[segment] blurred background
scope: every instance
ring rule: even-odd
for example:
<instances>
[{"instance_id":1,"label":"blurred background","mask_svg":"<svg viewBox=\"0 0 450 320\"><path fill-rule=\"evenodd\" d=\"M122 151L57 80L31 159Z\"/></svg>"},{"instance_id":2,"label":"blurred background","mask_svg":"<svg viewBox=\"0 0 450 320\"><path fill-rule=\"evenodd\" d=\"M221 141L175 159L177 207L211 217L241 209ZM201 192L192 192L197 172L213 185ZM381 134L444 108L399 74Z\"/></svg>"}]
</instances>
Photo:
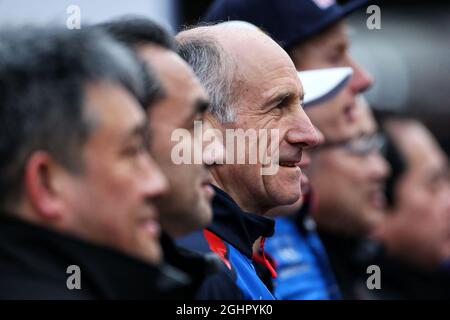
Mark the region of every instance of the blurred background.
<instances>
[{"instance_id":1,"label":"blurred background","mask_svg":"<svg viewBox=\"0 0 450 320\"><path fill-rule=\"evenodd\" d=\"M412 112L428 125L449 155L450 153L450 2L441 0L415 1L402 1L388 0L368 2L377 5L381 8L381 30L369 30L366 25L366 21L369 16L364 8L349 17L353 42L352 51L357 60L367 68L375 77L375 84L366 95L373 108L394 109L399 110L404 109ZM99 22L125 14L140 14L154 19L174 32L187 25L195 24L213 0L133 0L121 1L99 0L42 0L33 2L28 0L0 0L0 25L10 25L55 23L65 26L68 17L67 8L71 5L78 5L81 11L81 25Z\"/></svg>"}]
</instances>

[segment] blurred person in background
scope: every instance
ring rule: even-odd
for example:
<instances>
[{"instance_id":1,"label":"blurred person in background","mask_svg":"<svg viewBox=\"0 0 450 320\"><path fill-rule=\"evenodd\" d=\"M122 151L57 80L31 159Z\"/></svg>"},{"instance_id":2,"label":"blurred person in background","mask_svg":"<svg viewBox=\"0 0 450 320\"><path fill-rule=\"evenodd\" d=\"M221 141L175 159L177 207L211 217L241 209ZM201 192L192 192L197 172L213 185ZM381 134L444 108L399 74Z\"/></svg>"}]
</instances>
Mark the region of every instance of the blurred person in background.
<instances>
[{"instance_id":1,"label":"blurred person in background","mask_svg":"<svg viewBox=\"0 0 450 320\"><path fill-rule=\"evenodd\" d=\"M167 181L148 153L146 141L148 132L143 106L149 107L161 95L161 86L151 73L147 73L128 50L97 30L69 31L56 28L23 28L2 31L0 53L0 119L1 123L0 164L1 213L0 232L0 297L8 299L133 299L162 299L192 296L197 284L186 274L163 263L159 238L160 230L158 212L154 204L155 200L167 191ZM70 287L69 266L78 267L80 272L74 288Z\"/></svg>"},{"instance_id":2,"label":"blurred person in background","mask_svg":"<svg viewBox=\"0 0 450 320\"><path fill-rule=\"evenodd\" d=\"M385 180L389 174L390 168L381 153L384 139L379 133L372 111L361 96L357 103L357 124L359 128L359 134L337 141L327 141L313 152L311 163L307 172L310 182L317 197L317 201L310 212L316 223L322 240L326 248L344 298L360 298L359 293L360 287L366 287L366 277L367 261L380 250L378 243L369 238L378 224L382 222L385 203L383 189ZM317 128L322 129L320 122L316 121Z\"/></svg>"},{"instance_id":3,"label":"blurred person in background","mask_svg":"<svg viewBox=\"0 0 450 320\"><path fill-rule=\"evenodd\" d=\"M307 152L307 158L311 157L310 163L306 166L306 174L309 179L308 187L305 191L305 202L294 207L282 207L272 211L272 215L279 216L293 213L293 215L277 219L275 235L267 241L267 251L275 260L279 274L276 280L275 290L279 296L288 299L336 299L341 297L340 291L337 287L325 253L319 240L316 235L316 228L327 247L332 266L336 273L336 278L345 298L362 298L367 277L366 270L372 259L380 253L381 246L369 237L383 219L384 202L383 189L384 181L389 173L389 167L381 154L384 139L377 131L377 127L371 111L364 99L360 97L357 108L359 114L356 122L359 134L339 142L334 143L326 142ZM339 102L339 94L335 99L329 100L330 104ZM306 112L314 108L321 108L322 104L306 108Z\"/></svg>"},{"instance_id":4,"label":"blurred person in background","mask_svg":"<svg viewBox=\"0 0 450 320\"><path fill-rule=\"evenodd\" d=\"M392 168L392 172L387 181L386 196L388 203L384 221L376 227L375 237L383 243L386 249L386 253L372 262L381 268L381 290L368 291L368 298L385 299L448 299L450 295L450 273L445 268L450 258L450 175L448 159L428 129L420 122L410 117L380 112L380 116L385 132L389 138L385 154Z\"/></svg>"},{"instance_id":5,"label":"blurred person in background","mask_svg":"<svg viewBox=\"0 0 450 320\"><path fill-rule=\"evenodd\" d=\"M310 185L308 177L304 174L301 182L302 196L294 205L278 207L270 211L267 215L276 217L275 234L266 241L266 251L274 261L277 276L274 280L274 290L277 297L281 299L296 300L317 300L340 299L341 295L338 287L325 250L318 235L314 221L310 217L309 213L316 201L315 194ZM313 71L299 72L306 93L304 105L306 110L313 108L321 108L321 105L329 101L328 108L333 107L332 102L345 87L352 73L352 68L332 68ZM301 167L307 171L312 162L309 149L303 156ZM324 89L328 81L330 86L328 91L318 96L318 88ZM260 255L257 251L253 259L259 259ZM259 272L264 276L263 270Z\"/></svg>"}]
</instances>

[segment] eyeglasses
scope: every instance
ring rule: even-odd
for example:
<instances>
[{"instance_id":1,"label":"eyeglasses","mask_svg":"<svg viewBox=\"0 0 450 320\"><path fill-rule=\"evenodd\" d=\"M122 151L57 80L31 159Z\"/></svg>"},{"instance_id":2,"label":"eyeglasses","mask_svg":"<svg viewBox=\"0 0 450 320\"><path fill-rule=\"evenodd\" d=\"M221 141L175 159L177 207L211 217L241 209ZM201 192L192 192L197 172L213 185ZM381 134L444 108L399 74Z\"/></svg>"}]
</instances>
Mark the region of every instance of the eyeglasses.
<instances>
[{"instance_id":1,"label":"eyeglasses","mask_svg":"<svg viewBox=\"0 0 450 320\"><path fill-rule=\"evenodd\" d=\"M369 135L364 135L356 138L346 139L341 141L331 142L326 142L322 145L318 146L315 150L320 150L333 148L337 148L342 149L352 154L360 156L364 156L374 152L378 152L383 153L386 144L386 140L384 135L380 133L377 133Z\"/></svg>"}]
</instances>

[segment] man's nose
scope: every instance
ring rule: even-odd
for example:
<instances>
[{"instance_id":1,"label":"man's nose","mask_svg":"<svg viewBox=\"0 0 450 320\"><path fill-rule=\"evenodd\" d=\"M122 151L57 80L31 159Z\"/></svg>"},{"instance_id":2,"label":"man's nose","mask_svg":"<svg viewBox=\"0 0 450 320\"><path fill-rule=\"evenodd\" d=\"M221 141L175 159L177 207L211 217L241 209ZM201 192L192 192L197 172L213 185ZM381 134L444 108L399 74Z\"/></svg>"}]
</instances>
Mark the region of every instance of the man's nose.
<instances>
[{"instance_id":1,"label":"man's nose","mask_svg":"<svg viewBox=\"0 0 450 320\"><path fill-rule=\"evenodd\" d=\"M309 118L306 114L302 108L299 108L300 116L298 121L296 124L295 128L288 130L286 137L288 142L292 144L302 144L306 147L313 147L319 144L322 140L321 135L311 122Z\"/></svg>"},{"instance_id":2,"label":"man's nose","mask_svg":"<svg viewBox=\"0 0 450 320\"><path fill-rule=\"evenodd\" d=\"M373 78L367 70L366 70L354 60L350 60L350 65L353 69L353 74L349 85L351 89L355 94L364 92L365 91L372 85L374 81Z\"/></svg>"},{"instance_id":3,"label":"man's nose","mask_svg":"<svg viewBox=\"0 0 450 320\"><path fill-rule=\"evenodd\" d=\"M210 125L208 121L205 121L203 125L204 127L204 131L202 136L201 141L196 141L196 143L202 143L202 156L203 164L208 165L217 165L225 163L225 149L224 145L223 136L220 130L214 128Z\"/></svg>"},{"instance_id":4,"label":"man's nose","mask_svg":"<svg viewBox=\"0 0 450 320\"><path fill-rule=\"evenodd\" d=\"M369 157L371 172L373 177L378 180L384 180L390 175L391 171L390 165L388 163L385 159L380 152L376 151L370 154Z\"/></svg>"},{"instance_id":5,"label":"man's nose","mask_svg":"<svg viewBox=\"0 0 450 320\"><path fill-rule=\"evenodd\" d=\"M446 211L449 215L450 218L450 181L448 180L447 180L444 185L444 200L446 204Z\"/></svg>"},{"instance_id":6,"label":"man's nose","mask_svg":"<svg viewBox=\"0 0 450 320\"><path fill-rule=\"evenodd\" d=\"M140 188L141 192L145 195L145 197L150 199L159 197L165 195L169 190L169 184L167 179L159 167L149 154L145 159L141 160L146 163L140 168L142 168L140 176Z\"/></svg>"}]
</instances>

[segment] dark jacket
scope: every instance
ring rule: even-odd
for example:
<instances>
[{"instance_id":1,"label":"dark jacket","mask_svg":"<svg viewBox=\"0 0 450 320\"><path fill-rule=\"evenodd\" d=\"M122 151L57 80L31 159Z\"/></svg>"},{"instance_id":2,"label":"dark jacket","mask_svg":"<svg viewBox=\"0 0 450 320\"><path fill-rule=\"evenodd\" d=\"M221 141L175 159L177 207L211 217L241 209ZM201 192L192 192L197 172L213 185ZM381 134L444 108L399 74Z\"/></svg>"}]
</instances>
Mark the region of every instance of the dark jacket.
<instances>
[{"instance_id":1,"label":"dark jacket","mask_svg":"<svg viewBox=\"0 0 450 320\"><path fill-rule=\"evenodd\" d=\"M431 271L426 271L401 261L394 257L388 255L381 244L373 240L349 238L320 233L329 255L331 263L335 271L337 280L342 291L344 299L376 300L399 299L405 300L418 299L450 299L450 274L442 268ZM373 265L379 267L380 283L380 288L368 288L367 281L374 273L366 268Z\"/></svg>"},{"instance_id":2,"label":"dark jacket","mask_svg":"<svg viewBox=\"0 0 450 320\"><path fill-rule=\"evenodd\" d=\"M202 232L196 233L179 241L178 243L190 249L206 253L214 252L222 260L228 271L226 277L234 282L239 288L243 299L252 300L269 300L274 298L270 291L258 276L252 261L253 251L253 245L256 240L261 237L271 237L274 231L274 221L264 217L242 211L232 198L221 189L214 187L216 194L213 200L213 207L214 217L212 225Z\"/></svg>"},{"instance_id":3,"label":"dark jacket","mask_svg":"<svg viewBox=\"0 0 450 320\"><path fill-rule=\"evenodd\" d=\"M380 280L381 288L369 290L363 291L362 299L381 300L412 300L443 299L447 300L450 299L450 274L443 268L437 268L434 270L425 270L411 265L401 261L383 252L370 262L371 264L376 265L380 268Z\"/></svg>"},{"instance_id":4,"label":"dark jacket","mask_svg":"<svg viewBox=\"0 0 450 320\"><path fill-rule=\"evenodd\" d=\"M198 271L192 272L188 270L182 271L172 265L154 266L110 248L96 245L71 236L38 226L1 214L0 219L0 299L194 299L203 280L204 273L207 268L200 258L194 264ZM68 279L73 273L67 272L68 267L74 265L80 268L81 289L69 289L67 285Z\"/></svg>"},{"instance_id":5,"label":"dark jacket","mask_svg":"<svg viewBox=\"0 0 450 320\"><path fill-rule=\"evenodd\" d=\"M377 242L369 239L348 237L324 232L320 232L319 234L323 244L328 254L331 265L336 277L337 282L342 294L344 300L366 299L365 293L367 289L367 279L372 274L367 272L367 268L373 264L374 259L383 253L383 247Z\"/></svg>"}]
</instances>

